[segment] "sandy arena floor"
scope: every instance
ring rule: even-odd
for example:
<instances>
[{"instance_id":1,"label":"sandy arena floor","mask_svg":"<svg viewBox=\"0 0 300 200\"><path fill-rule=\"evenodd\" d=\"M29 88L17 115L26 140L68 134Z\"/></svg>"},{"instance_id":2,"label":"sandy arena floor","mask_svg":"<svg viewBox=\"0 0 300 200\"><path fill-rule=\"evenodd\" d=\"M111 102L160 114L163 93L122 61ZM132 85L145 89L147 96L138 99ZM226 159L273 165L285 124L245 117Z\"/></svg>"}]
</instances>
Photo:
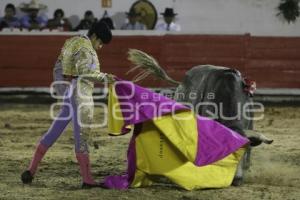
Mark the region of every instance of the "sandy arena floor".
<instances>
[{"instance_id":1,"label":"sandy arena floor","mask_svg":"<svg viewBox=\"0 0 300 200\"><path fill-rule=\"evenodd\" d=\"M36 143L40 137L47 129L51 122L49 114L49 105L37 105L12 104L8 105L0 105L0 199L34 199L38 200L45 199L137 199L181 199L185 200L194 199L218 199L226 200L239 199L243 200L260 199L282 199L300 200L300 107L266 107L264 119L255 123L255 128L274 140L272 145L262 145L253 150L252 169L247 173L245 184L240 187L231 187L223 189L217 189L190 191L183 190L175 186L165 185L157 185L146 188L132 189L124 191L97 189L84 190L80 189L80 178L79 171L73 150L73 137L70 127L50 150L41 164L33 184L25 187L20 180L20 175L30 161ZM128 141L131 135L111 138L106 135L106 129L97 132L97 140L100 149L91 149L93 172L98 181L108 174L120 174L126 169L125 155ZM98 111L97 116L104 115Z\"/></svg>"}]
</instances>

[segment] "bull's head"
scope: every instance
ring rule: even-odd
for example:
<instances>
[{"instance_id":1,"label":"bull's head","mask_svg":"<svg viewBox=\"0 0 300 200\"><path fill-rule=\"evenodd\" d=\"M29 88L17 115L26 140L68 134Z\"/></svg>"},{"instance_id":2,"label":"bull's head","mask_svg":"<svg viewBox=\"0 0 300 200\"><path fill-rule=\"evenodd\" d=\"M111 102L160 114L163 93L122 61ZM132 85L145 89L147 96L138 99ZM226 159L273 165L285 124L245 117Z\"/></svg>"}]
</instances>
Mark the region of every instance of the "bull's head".
<instances>
[{"instance_id":1,"label":"bull's head","mask_svg":"<svg viewBox=\"0 0 300 200\"><path fill-rule=\"evenodd\" d=\"M271 144L273 141L273 140L268 138L261 133L258 132L253 130L244 130L246 136L250 141L250 146L257 146L263 143L267 144Z\"/></svg>"}]
</instances>

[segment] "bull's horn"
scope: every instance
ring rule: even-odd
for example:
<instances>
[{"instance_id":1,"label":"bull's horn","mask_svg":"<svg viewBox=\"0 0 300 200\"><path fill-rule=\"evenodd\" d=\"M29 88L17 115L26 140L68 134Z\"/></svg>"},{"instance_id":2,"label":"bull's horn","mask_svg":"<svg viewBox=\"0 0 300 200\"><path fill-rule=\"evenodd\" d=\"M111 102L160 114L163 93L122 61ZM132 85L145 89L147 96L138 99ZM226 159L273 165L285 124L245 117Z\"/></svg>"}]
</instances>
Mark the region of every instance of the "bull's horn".
<instances>
[{"instance_id":1,"label":"bull's horn","mask_svg":"<svg viewBox=\"0 0 300 200\"><path fill-rule=\"evenodd\" d=\"M245 133L247 137L250 141L251 142L250 145L252 146L256 146L262 143L269 144L270 144L274 141L273 140L268 138L261 133L258 132L253 130L244 130Z\"/></svg>"}]
</instances>

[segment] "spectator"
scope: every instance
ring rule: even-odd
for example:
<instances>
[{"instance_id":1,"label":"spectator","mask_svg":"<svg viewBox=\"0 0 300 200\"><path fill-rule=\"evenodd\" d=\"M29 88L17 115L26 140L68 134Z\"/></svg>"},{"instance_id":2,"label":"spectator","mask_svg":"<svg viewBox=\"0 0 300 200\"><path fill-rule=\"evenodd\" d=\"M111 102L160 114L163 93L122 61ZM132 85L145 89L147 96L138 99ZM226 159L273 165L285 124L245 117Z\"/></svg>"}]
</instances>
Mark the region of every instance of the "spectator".
<instances>
[{"instance_id":1,"label":"spectator","mask_svg":"<svg viewBox=\"0 0 300 200\"><path fill-rule=\"evenodd\" d=\"M19 18L15 17L16 11L16 9L14 5L12 4L7 4L4 11L5 13L4 17L0 18L0 30L2 30L4 28L19 28L20 26Z\"/></svg>"},{"instance_id":2,"label":"spectator","mask_svg":"<svg viewBox=\"0 0 300 200\"><path fill-rule=\"evenodd\" d=\"M31 0L31 2L27 4L25 3L21 4L20 9L24 12L28 14L23 17L22 16L21 23L22 27L31 30L38 29L40 30L46 27L47 23L47 19L45 17L39 16L38 15L39 11L43 9L46 9L46 6L42 4L39 4L37 0Z\"/></svg>"},{"instance_id":3,"label":"spectator","mask_svg":"<svg viewBox=\"0 0 300 200\"><path fill-rule=\"evenodd\" d=\"M138 22L138 17L139 19L140 14L135 11L135 9L131 9L128 14L127 12L126 15L127 13L128 23L123 24L121 28L123 30L145 30L146 28L144 24Z\"/></svg>"},{"instance_id":4,"label":"spectator","mask_svg":"<svg viewBox=\"0 0 300 200\"><path fill-rule=\"evenodd\" d=\"M54 18L49 20L47 26L50 30L55 29L57 29L63 31L71 31L72 29L72 28L71 24L67 18L64 18L64 11L61 9L56 9L54 13Z\"/></svg>"},{"instance_id":5,"label":"spectator","mask_svg":"<svg viewBox=\"0 0 300 200\"><path fill-rule=\"evenodd\" d=\"M175 23L174 22L175 16L178 14L173 12L175 11L171 8L166 8L163 14L162 12L161 15L163 15L164 19L164 22L157 25L155 29L157 30L172 31L180 31L181 29L180 25Z\"/></svg>"},{"instance_id":6,"label":"spectator","mask_svg":"<svg viewBox=\"0 0 300 200\"><path fill-rule=\"evenodd\" d=\"M95 18L93 12L89 10L87 11L86 11L84 15L84 19L81 20L79 24L75 29L75 31L82 30L87 30L91 28L93 24L97 22L97 18Z\"/></svg>"},{"instance_id":7,"label":"spectator","mask_svg":"<svg viewBox=\"0 0 300 200\"><path fill-rule=\"evenodd\" d=\"M18 19L18 18L15 17L16 11L16 9L14 5L12 4L7 4L5 8L5 13L4 17L0 18L0 30L2 30L4 28L18 28L20 27L20 23Z\"/></svg>"}]
</instances>

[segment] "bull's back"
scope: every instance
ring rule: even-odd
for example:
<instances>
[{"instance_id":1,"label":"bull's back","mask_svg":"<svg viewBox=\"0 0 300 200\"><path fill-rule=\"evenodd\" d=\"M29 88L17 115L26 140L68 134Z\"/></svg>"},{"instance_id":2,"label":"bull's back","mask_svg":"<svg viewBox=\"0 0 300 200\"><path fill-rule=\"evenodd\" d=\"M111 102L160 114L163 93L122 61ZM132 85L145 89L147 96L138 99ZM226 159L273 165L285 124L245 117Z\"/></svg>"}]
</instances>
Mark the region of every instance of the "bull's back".
<instances>
[{"instance_id":1,"label":"bull's back","mask_svg":"<svg viewBox=\"0 0 300 200\"><path fill-rule=\"evenodd\" d=\"M202 116L217 118L216 120L228 127L243 134L243 129L252 129L252 124L251 120L247 120L243 113L244 106L247 102L251 102L251 98L243 91L243 80L240 73L236 70L224 67L209 65L202 65L191 68L193 69L187 71L186 75L182 83L178 88L176 92L176 97L177 101L191 103L198 114Z\"/></svg>"}]
</instances>

